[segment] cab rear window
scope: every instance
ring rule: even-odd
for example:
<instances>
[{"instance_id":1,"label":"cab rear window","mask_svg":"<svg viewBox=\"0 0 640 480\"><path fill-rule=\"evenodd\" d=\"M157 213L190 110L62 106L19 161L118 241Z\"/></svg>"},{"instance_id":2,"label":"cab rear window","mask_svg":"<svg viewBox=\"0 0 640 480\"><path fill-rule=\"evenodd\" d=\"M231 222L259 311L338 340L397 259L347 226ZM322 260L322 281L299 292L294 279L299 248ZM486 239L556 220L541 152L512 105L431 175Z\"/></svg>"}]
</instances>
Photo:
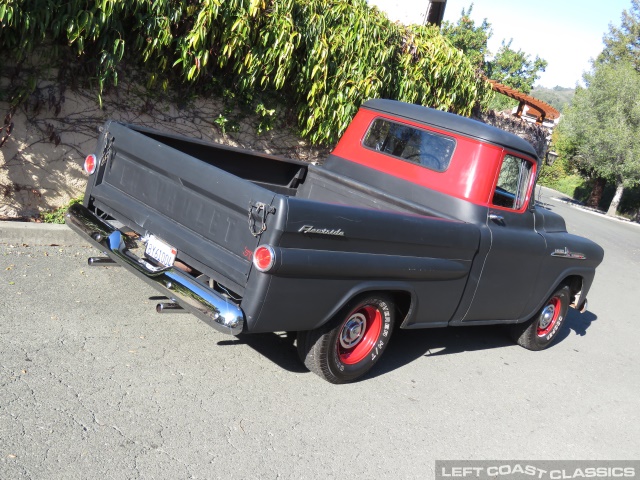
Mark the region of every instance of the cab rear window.
<instances>
[{"instance_id":1,"label":"cab rear window","mask_svg":"<svg viewBox=\"0 0 640 480\"><path fill-rule=\"evenodd\" d=\"M407 125L394 122L386 119L378 118L373 121L363 140L363 146L392 156L407 161L418 164L435 171L442 172L448 168L456 145L455 139L450 137Z\"/></svg>"}]
</instances>

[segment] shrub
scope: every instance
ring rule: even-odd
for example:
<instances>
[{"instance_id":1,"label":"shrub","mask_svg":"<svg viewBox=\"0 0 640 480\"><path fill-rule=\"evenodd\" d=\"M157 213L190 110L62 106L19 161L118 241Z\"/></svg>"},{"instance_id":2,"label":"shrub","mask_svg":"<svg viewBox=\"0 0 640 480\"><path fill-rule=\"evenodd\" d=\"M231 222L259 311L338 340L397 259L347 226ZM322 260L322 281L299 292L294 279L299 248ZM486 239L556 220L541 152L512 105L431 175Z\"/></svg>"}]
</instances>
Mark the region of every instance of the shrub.
<instances>
[{"instance_id":1,"label":"shrub","mask_svg":"<svg viewBox=\"0 0 640 480\"><path fill-rule=\"evenodd\" d=\"M54 210L40 214L40 220L44 223L63 224L65 223L64 216L68 208L73 205L83 202L83 196L73 199L67 204Z\"/></svg>"}]
</instances>

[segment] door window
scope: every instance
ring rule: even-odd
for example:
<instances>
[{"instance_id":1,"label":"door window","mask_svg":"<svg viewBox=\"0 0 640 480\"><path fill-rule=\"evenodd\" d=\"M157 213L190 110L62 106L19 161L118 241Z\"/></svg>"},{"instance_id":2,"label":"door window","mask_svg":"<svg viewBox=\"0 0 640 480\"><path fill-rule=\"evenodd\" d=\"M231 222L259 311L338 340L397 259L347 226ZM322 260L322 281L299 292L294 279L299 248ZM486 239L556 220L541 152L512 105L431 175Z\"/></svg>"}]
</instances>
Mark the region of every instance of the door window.
<instances>
[{"instance_id":1,"label":"door window","mask_svg":"<svg viewBox=\"0 0 640 480\"><path fill-rule=\"evenodd\" d=\"M506 155L502 164L497 184L493 197L492 203L497 206L504 207L516 210L520 210L526 202L528 190L533 171L533 163L523 159L510 155Z\"/></svg>"}]
</instances>

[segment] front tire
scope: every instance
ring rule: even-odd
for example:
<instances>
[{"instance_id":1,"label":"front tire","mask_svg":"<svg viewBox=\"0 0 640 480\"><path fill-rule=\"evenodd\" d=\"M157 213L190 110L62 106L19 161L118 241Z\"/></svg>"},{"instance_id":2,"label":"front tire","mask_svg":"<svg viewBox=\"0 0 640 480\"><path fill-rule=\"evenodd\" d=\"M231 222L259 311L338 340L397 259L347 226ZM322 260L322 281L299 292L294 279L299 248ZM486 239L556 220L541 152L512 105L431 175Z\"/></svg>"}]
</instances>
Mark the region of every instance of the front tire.
<instances>
[{"instance_id":1,"label":"front tire","mask_svg":"<svg viewBox=\"0 0 640 480\"><path fill-rule=\"evenodd\" d=\"M555 291L533 318L522 324L510 325L511 335L515 342L527 349L536 351L545 349L555 340L563 325L567 314L570 302L570 290L568 286L561 286Z\"/></svg>"},{"instance_id":2,"label":"front tire","mask_svg":"<svg viewBox=\"0 0 640 480\"><path fill-rule=\"evenodd\" d=\"M387 346L395 323L395 308L390 296L382 294L370 294L357 297L351 301L330 321L317 329L298 333L297 346L300 357L308 369L331 383L346 383L357 379L370 370L377 362Z\"/></svg>"}]
</instances>

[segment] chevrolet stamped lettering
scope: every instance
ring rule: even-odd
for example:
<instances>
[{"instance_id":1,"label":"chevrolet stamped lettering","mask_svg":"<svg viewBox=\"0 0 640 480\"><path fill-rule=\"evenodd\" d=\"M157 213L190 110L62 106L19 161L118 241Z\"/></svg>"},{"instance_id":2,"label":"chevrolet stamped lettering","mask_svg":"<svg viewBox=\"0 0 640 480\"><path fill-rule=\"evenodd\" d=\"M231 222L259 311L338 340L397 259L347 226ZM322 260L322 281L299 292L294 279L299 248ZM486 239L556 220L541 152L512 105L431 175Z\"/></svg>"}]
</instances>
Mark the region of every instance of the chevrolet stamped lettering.
<instances>
[{"instance_id":1,"label":"chevrolet stamped lettering","mask_svg":"<svg viewBox=\"0 0 640 480\"><path fill-rule=\"evenodd\" d=\"M83 205L70 206L65 222L106 256L90 258L90 265L117 264L157 289L167 300L156 305L158 313L186 310L220 331L235 335L268 332L288 332L305 367L331 383L346 383L362 377L382 358L395 330L470 325L504 324L515 342L531 350L543 350L561 336L569 306L583 312L587 307L587 296L604 253L596 243L568 233L562 217L536 204L534 190L541 163L531 145L517 136L470 119L423 107L389 100L365 101L331 154L319 166L293 160L210 143L114 121L106 122L94 153L87 156L84 167L89 177Z\"/></svg>"}]
</instances>

